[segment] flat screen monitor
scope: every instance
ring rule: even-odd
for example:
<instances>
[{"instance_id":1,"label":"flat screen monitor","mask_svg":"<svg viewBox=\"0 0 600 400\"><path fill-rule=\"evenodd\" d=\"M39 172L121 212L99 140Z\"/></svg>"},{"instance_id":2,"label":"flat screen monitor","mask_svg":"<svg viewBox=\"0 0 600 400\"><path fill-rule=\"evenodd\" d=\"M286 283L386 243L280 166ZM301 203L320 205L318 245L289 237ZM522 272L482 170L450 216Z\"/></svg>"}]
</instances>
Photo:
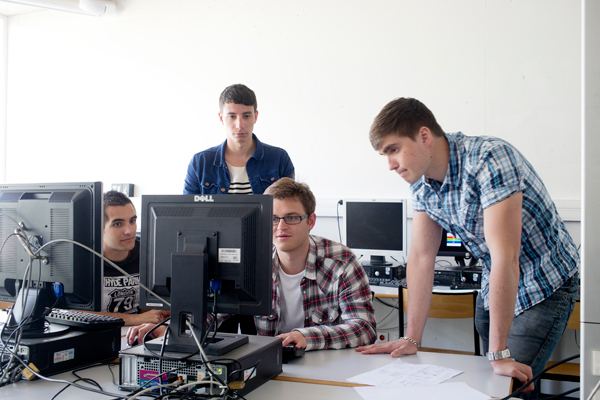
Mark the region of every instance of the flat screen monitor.
<instances>
[{"instance_id":1,"label":"flat screen monitor","mask_svg":"<svg viewBox=\"0 0 600 400\"><path fill-rule=\"evenodd\" d=\"M362 261L363 265L377 266L390 265L394 263L400 263L404 264L407 254L406 216L407 210L406 200L396 199L344 199L343 204L343 230L346 244Z\"/></svg>"},{"instance_id":2,"label":"flat screen monitor","mask_svg":"<svg viewBox=\"0 0 600 400\"><path fill-rule=\"evenodd\" d=\"M444 229L442 231L441 240L437 256L444 256L455 257L457 265L454 269L462 269L466 268L469 266L473 266L477 263L477 259L473 257L466 247L465 247L460 238ZM469 260L469 265L467 266L466 261Z\"/></svg>"},{"instance_id":3,"label":"flat screen monitor","mask_svg":"<svg viewBox=\"0 0 600 400\"><path fill-rule=\"evenodd\" d=\"M19 288L21 293L36 297L34 314L26 328L31 333L48 330L48 324L38 315L47 307L54 307L92 311L101 311L101 295L102 259L83 247L64 241L49 243L61 239L76 241L102 255L103 206L102 182L85 182L81 183L56 183L0 184L0 295L0 301L14 302L16 306L24 302L15 302ZM30 263L30 280L24 277ZM55 294L55 287L65 293L61 296ZM30 253L39 257L33 259Z\"/></svg>"},{"instance_id":4,"label":"flat screen monitor","mask_svg":"<svg viewBox=\"0 0 600 400\"><path fill-rule=\"evenodd\" d=\"M271 195L251 195L243 196L221 195L142 195L142 226L140 264L140 281L157 295L141 290L140 303L142 308L171 309L171 320L167 348L176 351L189 351L197 348L190 331L186 326L188 320L197 330L198 336L205 337L206 312L212 312L247 315L267 315L271 314L272 288L272 234L273 200ZM214 345L206 353L221 354L228 350L216 350Z\"/></svg>"}]
</instances>

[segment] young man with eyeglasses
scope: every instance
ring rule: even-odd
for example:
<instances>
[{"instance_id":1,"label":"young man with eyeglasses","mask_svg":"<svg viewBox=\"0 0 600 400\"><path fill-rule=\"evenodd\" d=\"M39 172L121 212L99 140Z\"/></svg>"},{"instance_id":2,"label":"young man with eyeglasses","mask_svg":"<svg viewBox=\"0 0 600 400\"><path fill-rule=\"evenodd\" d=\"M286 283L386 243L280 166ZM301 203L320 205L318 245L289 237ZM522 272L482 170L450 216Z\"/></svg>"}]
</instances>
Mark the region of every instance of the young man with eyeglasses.
<instances>
[{"instance_id":1,"label":"young man with eyeglasses","mask_svg":"<svg viewBox=\"0 0 600 400\"><path fill-rule=\"evenodd\" d=\"M273 260L274 297L272 315L265 317L255 317L256 328L260 335L279 336L283 338L283 345L293 344L305 350L353 347L373 343L376 337L374 311L371 301L371 293L366 274L350 249L343 245L324 238L309 235L316 222L315 206L316 201L308 186L283 177L264 192L273 196L273 242L275 249Z\"/></svg>"},{"instance_id":2,"label":"young man with eyeglasses","mask_svg":"<svg viewBox=\"0 0 600 400\"><path fill-rule=\"evenodd\" d=\"M368 279L362 267L350 249L343 245L317 236L309 235L316 222L315 207L316 201L308 186L283 177L264 192L273 196L273 243L275 249L273 255L273 292L272 311L269 316L255 316L254 321L259 335L283 337L283 346L290 345L308 350L352 348L373 343L376 338L375 316ZM133 344L137 337L143 337L152 325L131 328L127 335L128 343ZM163 335L163 328L157 335Z\"/></svg>"}]
</instances>

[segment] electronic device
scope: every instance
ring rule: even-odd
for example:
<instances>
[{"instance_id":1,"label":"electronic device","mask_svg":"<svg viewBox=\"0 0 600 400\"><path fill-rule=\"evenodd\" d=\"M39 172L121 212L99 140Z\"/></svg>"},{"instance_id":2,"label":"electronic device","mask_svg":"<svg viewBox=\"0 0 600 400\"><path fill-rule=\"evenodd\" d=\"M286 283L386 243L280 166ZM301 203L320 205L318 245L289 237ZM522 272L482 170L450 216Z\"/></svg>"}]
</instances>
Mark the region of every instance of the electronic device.
<instances>
[{"instance_id":1,"label":"electronic device","mask_svg":"<svg viewBox=\"0 0 600 400\"><path fill-rule=\"evenodd\" d=\"M101 330L85 331L73 329L63 334L42 339L38 338L22 338L16 348L16 352L25 363L34 365L42 376L47 376L63 372L86 365L118 358L119 351L121 346L121 327L114 327ZM15 344L13 340L7 343L3 339L0 343L0 352L4 364L10 357L10 352L2 347L6 345L10 350L15 351Z\"/></svg>"},{"instance_id":2,"label":"electronic device","mask_svg":"<svg viewBox=\"0 0 600 400\"><path fill-rule=\"evenodd\" d=\"M294 343L283 347L282 352L282 363L287 364L290 360L304 356L305 352L305 348L297 348Z\"/></svg>"},{"instance_id":3,"label":"electronic device","mask_svg":"<svg viewBox=\"0 0 600 400\"><path fill-rule=\"evenodd\" d=\"M458 270L465 269L469 267L474 267L477 263L478 260L472 256L472 255L457 236L443 228L439 249L437 255L438 257L445 256L454 257L458 266L446 267L446 269L453 270ZM464 262L469 259L469 266Z\"/></svg>"},{"instance_id":4,"label":"electronic device","mask_svg":"<svg viewBox=\"0 0 600 400\"><path fill-rule=\"evenodd\" d=\"M116 317L72 310L67 310L54 308L46 318L47 321L60 324L75 327L84 330L103 330L111 328L124 326L124 319Z\"/></svg>"},{"instance_id":5,"label":"electronic device","mask_svg":"<svg viewBox=\"0 0 600 400\"><path fill-rule=\"evenodd\" d=\"M15 303L15 315L22 320L31 315L23 331L24 337L58 335L69 327L49 329L43 315L46 307L101 311L101 295L102 259L82 247L65 241L54 242L60 238L76 242L102 254L103 208L102 182L82 182L84 183L0 184L0 241L4 246L0 254L0 301ZM29 267L29 276L24 276ZM8 321L9 326L16 321Z\"/></svg>"},{"instance_id":6,"label":"electronic device","mask_svg":"<svg viewBox=\"0 0 600 400\"><path fill-rule=\"evenodd\" d=\"M394 287L398 287L401 283L403 281L402 279L390 278L369 278L369 285L372 286Z\"/></svg>"},{"instance_id":7,"label":"electronic device","mask_svg":"<svg viewBox=\"0 0 600 400\"><path fill-rule=\"evenodd\" d=\"M362 262L363 266L389 266L396 264L404 264L407 254L407 236L406 232L407 212L406 200L390 199L343 199L343 227L344 243L359 257L368 257ZM386 261L386 257L392 259Z\"/></svg>"},{"instance_id":8,"label":"electronic device","mask_svg":"<svg viewBox=\"0 0 600 400\"><path fill-rule=\"evenodd\" d=\"M121 351L119 355L120 365L120 389L133 391L143 386L148 387L157 385L162 370L162 383L167 383L179 379L186 383L205 381L211 380L210 374L200 356L187 354L183 358L181 353L165 352L164 357L161 361L157 354L144 349L143 344L135 347ZM243 396L282 372L282 338L250 335L248 343L229 352L226 357L207 356L213 371L227 385L242 381L246 384L236 392ZM200 386L194 391L198 394L211 394L209 386ZM232 334L222 333L223 336L236 336ZM222 396L217 398L226 398Z\"/></svg>"},{"instance_id":9,"label":"electronic device","mask_svg":"<svg viewBox=\"0 0 600 400\"><path fill-rule=\"evenodd\" d=\"M469 267L465 269L455 270L448 270L444 268L439 268L434 271L434 286L448 286L455 289L461 288L475 289L479 289L481 285L482 268L479 265L474 267Z\"/></svg>"},{"instance_id":10,"label":"electronic device","mask_svg":"<svg viewBox=\"0 0 600 400\"><path fill-rule=\"evenodd\" d=\"M477 290L481 289L481 284L479 283L471 283L461 282L450 286L451 291L452 290Z\"/></svg>"},{"instance_id":11,"label":"electronic device","mask_svg":"<svg viewBox=\"0 0 600 400\"><path fill-rule=\"evenodd\" d=\"M267 315L271 314L272 288L272 236L273 198L269 195L232 196L228 195L142 195L142 226L140 264L140 281L157 295L141 291L140 302L141 308L167 309L171 310L170 332L166 344L167 351L172 351L193 353L199 349L188 324L199 339L205 337L207 312L249 315ZM219 334L205 348L206 354L224 354L248 340L244 335L224 336ZM150 349L154 344L148 343Z\"/></svg>"}]
</instances>

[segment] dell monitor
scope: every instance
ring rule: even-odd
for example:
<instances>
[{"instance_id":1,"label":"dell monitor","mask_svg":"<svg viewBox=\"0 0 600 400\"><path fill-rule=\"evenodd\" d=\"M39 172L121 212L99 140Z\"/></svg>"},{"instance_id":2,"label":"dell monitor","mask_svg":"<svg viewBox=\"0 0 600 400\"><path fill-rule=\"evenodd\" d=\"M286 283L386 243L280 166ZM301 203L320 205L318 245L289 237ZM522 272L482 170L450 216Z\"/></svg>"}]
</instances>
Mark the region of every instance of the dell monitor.
<instances>
[{"instance_id":1,"label":"dell monitor","mask_svg":"<svg viewBox=\"0 0 600 400\"><path fill-rule=\"evenodd\" d=\"M142 226L140 264L140 281L155 294L141 290L140 303L142 308L171 309L170 333L167 342L167 351L192 352L199 349L187 324L191 324L197 337L205 337L207 312L249 315L267 315L271 314L272 288L272 266L273 198L269 195L234 196L230 195L142 195ZM206 347L207 354L223 354L240 344L228 344L224 334Z\"/></svg>"},{"instance_id":2,"label":"dell monitor","mask_svg":"<svg viewBox=\"0 0 600 400\"><path fill-rule=\"evenodd\" d=\"M0 301L15 303L13 311L21 316L25 324L24 337L46 336L61 333L69 327L48 324L43 316L46 307L55 307L93 311L101 311L101 290L102 260L87 249L66 241L49 242L64 239L75 241L102 255L103 206L102 182L86 182L84 183L0 184ZM18 295L27 297L24 303Z\"/></svg>"},{"instance_id":3,"label":"dell monitor","mask_svg":"<svg viewBox=\"0 0 600 400\"><path fill-rule=\"evenodd\" d=\"M445 256L454 257L458 266L446 268L449 269L455 269L460 270L475 266L477 261L463 244L460 238L444 229L443 229L439 248L437 256ZM466 265L466 260L469 260L469 266Z\"/></svg>"},{"instance_id":4,"label":"dell monitor","mask_svg":"<svg viewBox=\"0 0 600 400\"><path fill-rule=\"evenodd\" d=\"M345 238L345 244L360 258L365 257L361 263L366 266L386 266L391 265L395 262L404 264L407 254L407 237L406 233L407 209L406 200L374 199L347 199L342 201L344 206L343 219L343 230Z\"/></svg>"}]
</instances>

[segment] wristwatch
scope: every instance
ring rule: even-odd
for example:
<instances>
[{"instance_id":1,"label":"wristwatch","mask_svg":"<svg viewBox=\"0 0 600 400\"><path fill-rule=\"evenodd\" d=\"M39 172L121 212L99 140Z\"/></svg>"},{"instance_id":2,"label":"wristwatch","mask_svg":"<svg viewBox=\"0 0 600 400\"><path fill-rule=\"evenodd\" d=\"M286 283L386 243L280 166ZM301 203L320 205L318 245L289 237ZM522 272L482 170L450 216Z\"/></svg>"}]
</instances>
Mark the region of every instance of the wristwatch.
<instances>
[{"instance_id":1,"label":"wristwatch","mask_svg":"<svg viewBox=\"0 0 600 400\"><path fill-rule=\"evenodd\" d=\"M501 360L510 357L510 352L508 348L504 349L505 350L494 352L489 352L487 353L487 357L489 361Z\"/></svg>"}]
</instances>

